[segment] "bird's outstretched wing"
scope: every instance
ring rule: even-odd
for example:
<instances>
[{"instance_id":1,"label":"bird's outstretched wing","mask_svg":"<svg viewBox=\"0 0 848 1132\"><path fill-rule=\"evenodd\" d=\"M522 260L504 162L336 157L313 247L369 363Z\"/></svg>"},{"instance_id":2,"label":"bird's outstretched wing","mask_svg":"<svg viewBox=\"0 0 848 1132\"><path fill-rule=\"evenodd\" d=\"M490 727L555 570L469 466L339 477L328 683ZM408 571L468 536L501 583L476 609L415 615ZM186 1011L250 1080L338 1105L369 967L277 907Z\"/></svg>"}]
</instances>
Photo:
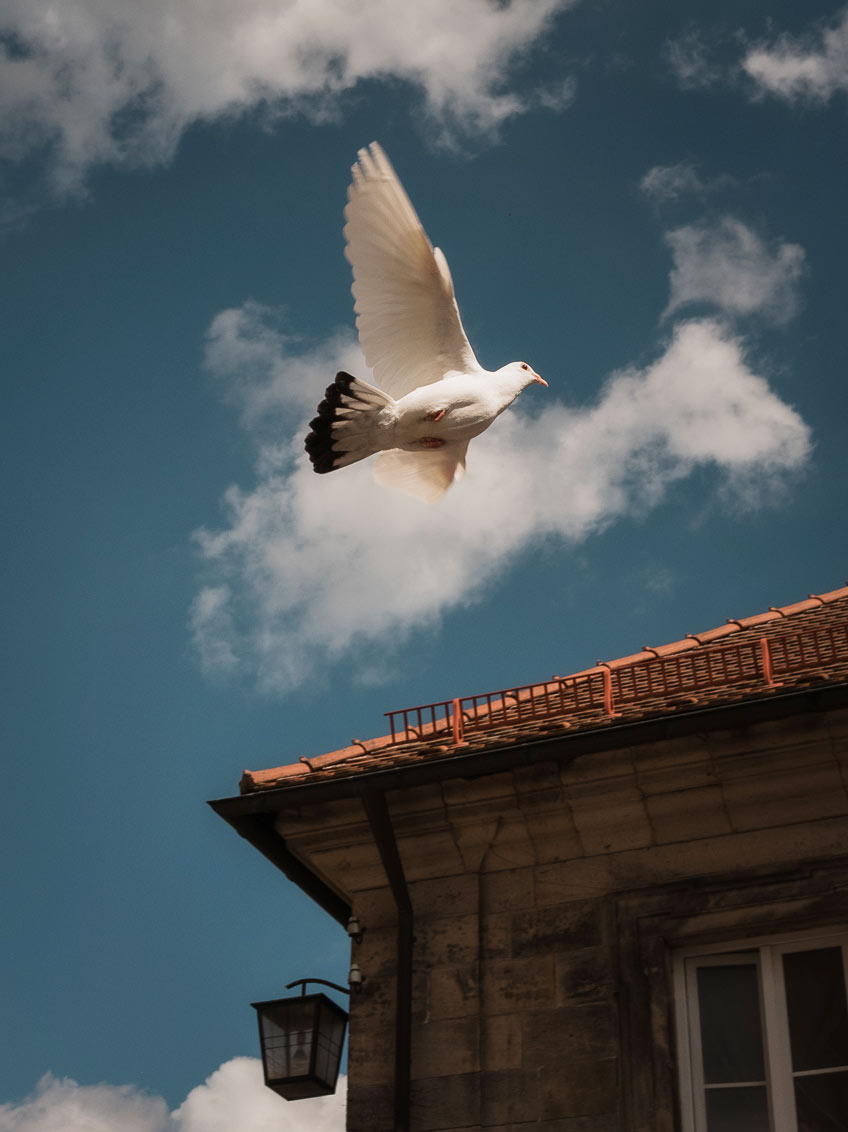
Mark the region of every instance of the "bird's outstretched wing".
<instances>
[{"instance_id":1,"label":"bird's outstretched wing","mask_svg":"<svg viewBox=\"0 0 848 1132\"><path fill-rule=\"evenodd\" d=\"M448 264L439 248L433 248L408 197L381 147L375 142L359 152L345 210L345 253L353 269L353 291L360 342L368 365L372 368L376 385L397 399L417 387L440 380L449 370L470 373L482 371L462 327Z\"/></svg>"},{"instance_id":2,"label":"bird's outstretched wing","mask_svg":"<svg viewBox=\"0 0 848 1132\"><path fill-rule=\"evenodd\" d=\"M377 483L398 489L429 504L435 503L442 497L452 484L462 478L465 470L465 461L468 441L447 443L438 449L429 449L416 452L394 449L381 452L374 463L374 478Z\"/></svg>"}]
</instances>

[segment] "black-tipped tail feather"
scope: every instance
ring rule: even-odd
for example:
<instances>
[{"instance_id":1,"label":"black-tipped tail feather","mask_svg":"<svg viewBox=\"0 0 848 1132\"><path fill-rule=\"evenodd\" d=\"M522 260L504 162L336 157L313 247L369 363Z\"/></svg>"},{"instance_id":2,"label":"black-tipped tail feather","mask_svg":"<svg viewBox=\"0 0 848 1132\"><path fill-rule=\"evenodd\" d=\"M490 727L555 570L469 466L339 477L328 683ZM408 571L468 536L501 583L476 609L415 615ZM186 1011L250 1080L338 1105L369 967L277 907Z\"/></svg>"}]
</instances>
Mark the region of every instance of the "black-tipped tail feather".
<instances>
[{"instance_id":1,"label":"black-tipped tail feather","mask_svg":"<svg viewBox=\"0 0 848 1132\"><path fill-rule=\"evenodd\" d=\"M369 441L372 430L369 426L373 415L393 401L388 395L341 370L331 385L326 388L324 400L318 406L317 415L310 423L310 431L305 440L305 448L316 473L323 474L371 455L376 449Z\"/></svg>"}]
</instances>

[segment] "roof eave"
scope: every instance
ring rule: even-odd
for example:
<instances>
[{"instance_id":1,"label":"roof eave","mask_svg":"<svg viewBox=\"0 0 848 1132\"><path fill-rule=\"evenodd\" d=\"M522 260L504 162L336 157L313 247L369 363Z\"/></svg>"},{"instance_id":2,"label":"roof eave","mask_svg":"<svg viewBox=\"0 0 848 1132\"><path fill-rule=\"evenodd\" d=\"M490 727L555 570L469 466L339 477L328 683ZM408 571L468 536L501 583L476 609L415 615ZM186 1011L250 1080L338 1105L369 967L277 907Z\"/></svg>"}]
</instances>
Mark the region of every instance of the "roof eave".
<instances>
[{"instance_id":1,"label":"roof eave","mask_svg":"<svg viewBox=\"0 0 848 1132\"><path fill-rule=\"evenodd\" d=\"M758 697L635 720L607 724L602 727L552 735L471 751L460 750L425 761L319 777L315 781L263 788L251 793L208 801L213 810L233 825L244 815L270 814L307 805L360 797L366 792L396 790L457 778L472 778L508 770L519 763L526 764L549 760L563 761L616 747L659 741L705 730L738 726L848 706L848 682L824 683ZM238 829L251 841L250 834Z\"/></svg>"}]
</instances>

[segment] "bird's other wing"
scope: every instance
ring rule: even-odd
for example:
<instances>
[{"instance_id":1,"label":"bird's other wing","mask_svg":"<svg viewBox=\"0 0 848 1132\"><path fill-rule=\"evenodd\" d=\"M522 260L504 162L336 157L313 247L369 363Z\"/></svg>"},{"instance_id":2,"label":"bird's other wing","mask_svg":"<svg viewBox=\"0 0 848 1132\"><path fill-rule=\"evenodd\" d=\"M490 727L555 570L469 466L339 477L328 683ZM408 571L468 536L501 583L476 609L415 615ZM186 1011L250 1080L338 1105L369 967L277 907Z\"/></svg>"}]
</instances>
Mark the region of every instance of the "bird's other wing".
<instances>
[{"instance_id":1,"label":"bird's other wing","mask_svg":"<svg viewBox=\"0 0 848 1132\"><path fill-rule=\"evenodd\" d=\"M426 449L419 452L412 452L396 449L381 452L374 463L373 474L377 483L397 489L429 504L437 503L453 483L461 479L465 470L465 461L468 441L447 443L438 449Z\"/></svg>"},{"instance_id":2,"label":"bird's other wing","mask_svg":"<svg viewBox=\"0 0 848 1132\"><path fill-rule=\"evenodd\" d=\"M408 197L381 147L375 142L359 152L345 210L345 254L353 269L353 292L360 342L368 365L372 368L376 385L397 399L414 389L441 379L448 371L483 372L463 330L448 265L439 248L433 248Z\"/></svg>"}]
</instances>

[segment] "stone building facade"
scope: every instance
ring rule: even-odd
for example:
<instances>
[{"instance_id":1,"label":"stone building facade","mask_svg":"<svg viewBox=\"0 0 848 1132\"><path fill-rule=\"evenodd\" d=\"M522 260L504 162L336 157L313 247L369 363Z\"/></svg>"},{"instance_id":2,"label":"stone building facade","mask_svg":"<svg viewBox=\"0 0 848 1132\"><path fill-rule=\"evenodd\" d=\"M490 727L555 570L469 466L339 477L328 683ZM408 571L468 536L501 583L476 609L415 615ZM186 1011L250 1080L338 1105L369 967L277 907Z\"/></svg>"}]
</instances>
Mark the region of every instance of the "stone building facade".
<instances>
[{"instance_id":1,"label":"stone building facade","mask_svg":"<svg viewBox=\"0 0 848 1132\"><path fill-rule=\"evenodd\" d=\"M831 1132L848 1126L848 1010L844 1000L848 934L848 587L554 681L396 714L390 735L286 767L244 774L241 795L212 805L343 924L353 912L364 930L351 949L364 981L351 999L348 1132Z\"/></svg>"}]
</instances>

